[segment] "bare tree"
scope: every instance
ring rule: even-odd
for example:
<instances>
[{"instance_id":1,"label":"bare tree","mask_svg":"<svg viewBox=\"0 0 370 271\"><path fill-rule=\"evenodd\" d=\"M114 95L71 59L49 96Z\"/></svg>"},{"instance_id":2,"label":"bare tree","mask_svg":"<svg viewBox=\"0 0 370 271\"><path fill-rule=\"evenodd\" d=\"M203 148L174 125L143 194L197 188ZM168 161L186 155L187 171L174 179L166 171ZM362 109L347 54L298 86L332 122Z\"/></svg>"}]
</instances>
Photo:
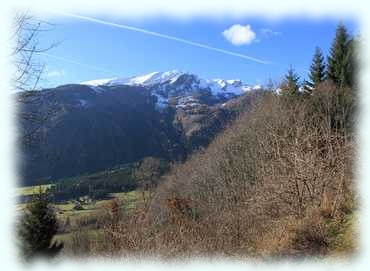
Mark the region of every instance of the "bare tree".
<instances>
[{"instance_id":1,"label":"bare tree","mask_svg":"<svg viewBox=\"0 0 370 271\"><path fill-rule=\"evenodd\" d=\"M39 38L40 34L53 30L53 25L45 21L35 18L27 12L19 11L15 13L13 24L13 37L15 40L15 47L13 50L13 55L16 72L13 79L13 89L17 92L16 97L16 104L21 107L18 111L18 122L20 130L20 140L21 144L29 144L37 131L46 124L47 120L52 116L56 109L55 102L51 99L50 94L39 90L38 86L45 68L45 64L36 60L36 55L47 51L58 44L55 42L43 48L39 43ZM45 102L49 99L49 102Z\"/></svg>"},{"instance_id":2,"label":"bare tree","mask_svg":"<svg viewBox=\"0 0 370 271\"><path fill-rule=\"evenodd\" d=\"M46 65L36 62L34 58L35 54L45 52L57 44L53 44L47 47L43 48L39 45L39 40L38 40L40 33L52 30L52 25L44 21L37 19L25 12L20 12L20 11L15 14L13 23L14 29L13 37L16 41L14 50L13 51L13 57L15 58L15 62L17 73L14 79L14 89L21 91L36 91L42 73Z\"/></svg>"}]
</instances>

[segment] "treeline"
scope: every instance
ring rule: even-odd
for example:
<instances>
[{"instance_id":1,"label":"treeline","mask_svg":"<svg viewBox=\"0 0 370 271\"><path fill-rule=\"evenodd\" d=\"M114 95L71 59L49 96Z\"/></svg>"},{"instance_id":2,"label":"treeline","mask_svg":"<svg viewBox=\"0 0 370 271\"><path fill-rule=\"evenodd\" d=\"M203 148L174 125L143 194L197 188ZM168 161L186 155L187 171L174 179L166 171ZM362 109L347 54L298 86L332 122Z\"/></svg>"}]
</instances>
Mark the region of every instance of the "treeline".
<instances>
[{"instance_id":1,"label":"treeline","mask_svg":"<svg viewBox=\"0 0 370 271\"><path fill-rule=\"evenodd\" d=\"M308 80L301 84L294 70L290 69L281 86L281 95L265 91L249 112L240 116L238 120L215 139L206 150L198 152L184 163L174 166L161 181L150 201L115 217L107 222L102 240L98 244L84 243L91 254L126 255L138 254L142 255L179 256L213 255L234 256L320 256L343 253L347 255L355 250L354 233L347 226L351 221L356 204L353 180L354 141L353 136L353 122L355 89L354 40L340 23L326 64L320 50L316 49Z\"/></svg>"},{"instance_id":2,"label":"treeline","mask_svg":"<svg viewBox=\"0 0 370 271\"><path fill-rule=\"evenodd\" d=\"M282 94L295 96L300 95L305 95L309 94L321 84L325 81L332 81L340 89L349 88L353 91L357 87L355 86L356 62L356 43L359 43L348 32L344 25L340 23L337 28L336 35L334 40L330 49L330 53L326 61L321 49L316 47L312 62L308 76L308 80L301 82L299 76L292 67L288 71L281 86L280 86ZM303 91L299 91L302 86Z\"/></svg>"},{"instance_id":3,"label":"treeline","mask_svg":"<svg viewBox=\"0 0 370 271\"><path fill-rule=\"evenodd\" d=\"M159 176L163 174L168 168L168 162L162 159L151 157L147 157L136 163L128 164L93 174L64 179L60 180L50 187L47 191L52 201L59 202L75 199L86 196L92 200L98 200L108 198L111 193L132 191L140 187L146 190L155 186Z\"/></svg>"},{"instance_id":4,"label":"treeline","mask_svg":"<svg viewBox=\"0 0 370 271\"><path fill-rule=\"evenodd\" d=\"M114 170L108 170L95 174L84 176L79 176L74 178L62 179L57 182L47 190L51 197L52 201L57 202L67 201L73 199L77 199L80 197L87 196L93 200L103 199L107 197L109 193L125 191L130 191L136 188L137 185L132 175L132 170L128 167L123 167L125 168Z\"/></svg>"}]
</instances>

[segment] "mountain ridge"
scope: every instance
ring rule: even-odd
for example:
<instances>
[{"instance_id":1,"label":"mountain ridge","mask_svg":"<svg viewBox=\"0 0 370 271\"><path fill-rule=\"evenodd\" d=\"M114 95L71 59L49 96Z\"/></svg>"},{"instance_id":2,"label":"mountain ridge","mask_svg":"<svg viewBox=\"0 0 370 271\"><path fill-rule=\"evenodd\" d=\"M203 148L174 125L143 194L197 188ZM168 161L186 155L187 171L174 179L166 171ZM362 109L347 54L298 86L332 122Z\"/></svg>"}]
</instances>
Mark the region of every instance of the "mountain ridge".
<instances>
[{"instance_id":1,"label":"mountain ridge","mask_svg":"<svg viewBox=\"0 0 370 271\"><path fill-rule=\"evenodd\" d=\"M193 151L206 146L218 132L234 119L240 110L247 110L255 97L253 89L249 89L241 94L223 91L219 93L214 91L194 74L173 72L165 74L153 73L138 79L131 85L115 82L101 81L95 85L81 84L72 84L64 85L34 93L41 99L35 99L31 96L24 95L23 99L28 100L20 109L23 115L37 110L39 115L48 120L33 136L31 147L27 146L22 147L22 153L25 157L21 176L28 185L40 179L47 180L54 180L102 170L122 164L133 163L150 156L172 161L182 160ZM244 85L239 80L220 80L213 83L224 87L228 84L239 88ZM27 132L34 129L30 123L20 129ZM48 111L43 108L52 108L55 113L47 118ZM42 107L34 101L42 100Z\"/></svg>"},{"instance_id":2,"label":"mountain ridge","mask_svg":"<svg viewBox=\"0 0 370 271\"><path fill-rule=\"evenodd\" d=\"M246 85L239 79L224 80L219 78L213 79L204 79L193 73L180 71L175 69L163 72L157 71L142 75L123 78L116 77L105 79L99 79L81 82L80 84L89 86L96 90L104 86L110 86L110 87L126 85L127 86L141 86L151 89L152 95L156 96L158 100L157 107L162 108L168 106L170 98L177 96L192 96L193 92L197 93L200 91L208 92L208 94L217 99L227 99L234 98L252 90L258 90L262 88L262 86L258 84L254 86Z\"/></svg>"}]
</instances>

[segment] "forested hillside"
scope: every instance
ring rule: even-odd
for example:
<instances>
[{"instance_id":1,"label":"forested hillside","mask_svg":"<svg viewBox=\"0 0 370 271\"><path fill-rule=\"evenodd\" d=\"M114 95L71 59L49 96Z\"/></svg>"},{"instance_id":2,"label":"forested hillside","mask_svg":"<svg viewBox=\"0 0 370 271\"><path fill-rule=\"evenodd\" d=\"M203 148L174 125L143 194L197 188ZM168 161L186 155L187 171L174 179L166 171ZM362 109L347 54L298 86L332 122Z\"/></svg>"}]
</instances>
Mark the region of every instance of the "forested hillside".
<instances>
[{"instance_id":1,"label":"forested hillside","mask_svg":"<svg viewBox=\"0 0 370 271\"><path fill-rule=\"evenodd\" d=\"M16 94L23 102L20 108L20 128L24 134L30 134L27 144L22 144L20 150L22 156L21 175L22 185L30 185L53 182L63 178L89 174L130 163L136 163L147 157L155 157L169 161L182 161L193 151L208 145L215 135L220 131L243 110L247 110L259 91L251 90L242 95L236 95L225 89L214 95L208 86L202 87L195 86L190 90L188 84L193 83L195 75L179 74L174 82L168 80L150 87L146 85L111 85L93 86L81 84L71 84L29 93ZM36 120L21 121L23 116L30 116ZM154 91L164 94L169 104L163 104L164 98Z\"/></svg>"}]
</instances>

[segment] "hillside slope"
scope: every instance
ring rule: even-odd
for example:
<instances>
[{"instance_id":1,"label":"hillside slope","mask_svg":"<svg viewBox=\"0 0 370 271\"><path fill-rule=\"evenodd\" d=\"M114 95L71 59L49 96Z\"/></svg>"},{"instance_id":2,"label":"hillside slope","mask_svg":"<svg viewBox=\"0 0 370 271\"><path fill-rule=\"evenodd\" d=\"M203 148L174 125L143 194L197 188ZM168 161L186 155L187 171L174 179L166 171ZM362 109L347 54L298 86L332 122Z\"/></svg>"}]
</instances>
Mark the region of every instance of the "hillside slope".
<instances>
[{"instance_id":1,"label":"hillside slope","mask_svg":"<svg viewBox=\"0 0 370 271\"><path fill-rule=\"evenodd\" d=\"M241 111L246 110L258 94L251 90L240 96L227 92L214 94L209 87L199 88L199 79L193 75L176 73L176 80L166 78L153 84L127 84L107 82L64 85L56 88L36 92L32 95L19 94L25 101L20 109L22 115L32 112L40 118L46 120L39 123L27 122L20 130L27 132L35 130L30 140L31 144L22 146L23 162L21 171L23 183L29 185L43 180L47 181L99 171L122 164L135 162L147 157L157 157L171 161L182 161L192 151L208 144L215 135ZM51 108L52 114L47 110Z\"/></svg>"},{"instance_id":2,"label":"hillside slope","mask_svg":"<svg viewBox=\"0 0 370 271\"><path fill-rule=\"evenodd\" d=\"M276 257L287 256L305 257L310 256L322 257L326 255L338 255L338 246L342 248L341 255L349 255L356 246L353 234L346 234L347 220L355 209L355 196L352 171L353 151L353 135L349 127L342 124L348 121L350 100L341 100L338 105L337 95L340 91L325 83L311 95L292 97L274 95L268 92L245 114L212 141L208 148L191 156L185 163L176 165L172 169L162 180L156 190L149 207L144 206L125 216L117 227L118 244L117 253L129 254L136 251L167 257L201 255L248 256ZM143 232L146 236L145 240L139 239ZM339 244L345 242L346 246Z\"/></svg>"}]
</instances>

